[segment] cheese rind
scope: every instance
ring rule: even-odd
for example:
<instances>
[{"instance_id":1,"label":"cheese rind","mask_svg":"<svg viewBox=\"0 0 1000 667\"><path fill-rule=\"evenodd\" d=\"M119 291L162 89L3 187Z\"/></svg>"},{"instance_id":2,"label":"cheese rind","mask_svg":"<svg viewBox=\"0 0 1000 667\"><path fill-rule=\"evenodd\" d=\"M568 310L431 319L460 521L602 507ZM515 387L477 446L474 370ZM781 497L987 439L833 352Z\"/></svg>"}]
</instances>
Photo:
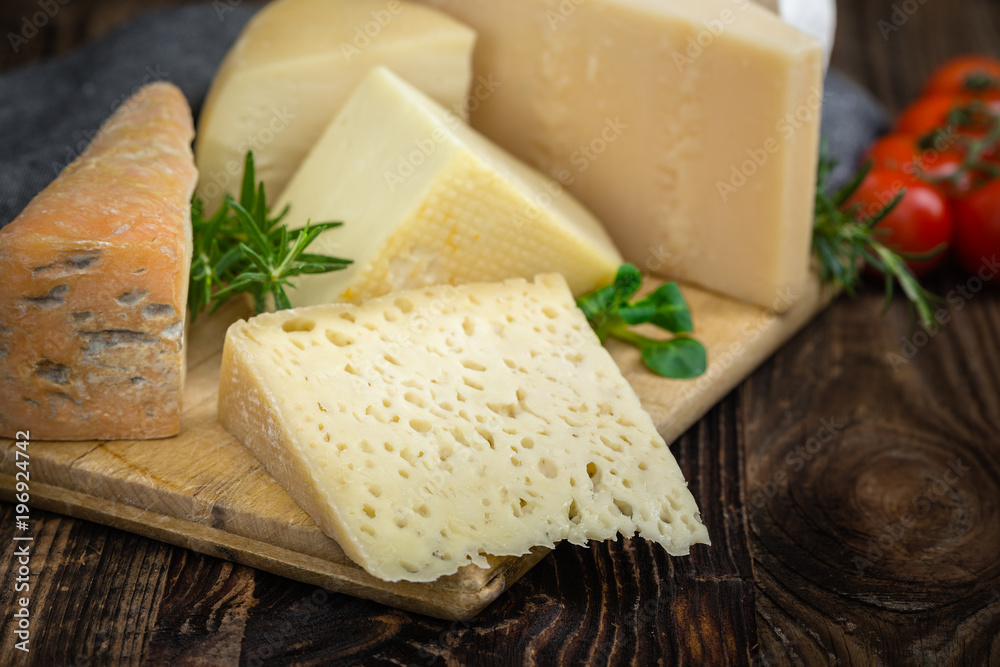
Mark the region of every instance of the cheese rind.
<instances>
[{"instance_id":1,"label":"cheese rind","mask_svg":"<svg viewBox=\"0 0 1000 667\"><path fill-rule=\"evenodd\" d=\"M506 154L450 113L386 68L376 68L364 79L325 132L275 205L277 211L290 205L289 226L303 225L305 221L341 220L345 225L322 234L310 250L347 257L355 262L344 271L299 277L289 295L295 306L342 301L359 301L402 289L445 283L454 284L531 276L548 270L564 274L577 295L611 282L622 259L599 222L560 187Z\"/></svg>"},{"instance_id":2,"label":"cheese rind","mask_svg":"<svg viewBox=\"0 0 1000 667\"><path fill-rule=\"evenodd\" d=\"M247 150L255 152L256 172L273 202L321 133L361 78L374 66L387 65L440 103L464 116L471 75L471 55L476 33L436 10L396 0L279 0L269 3L250 21L225 59L213 82L200 119L196 147L197 162L201 175L199 190L209 212L214 211L227 193L238 195L240 169Z\"/></svg>"},{"instance_id":3,"label":"cheese rind","mask_svg":"<svg viewBox=\"0 0 1000 667\"><path fill-rule=\"evenodd\" d=\"M578 544L638 533L676 555L688 554L691 544L709 541L679 467L636 396L579 311L561 275L549 274L527 281L437 287L397 293L360 304L334 304L261 315L232 325L225 342L219 401L219 418L353 560L376 577L388 580L430 581L470 563L486 566L486 556L518 555L565 540Z\"/></svg>"},{"instance_id":4,"label":"cheese rind","mask_svg":"<svg viewBox=\"0 0 1000 667\"><path fill-rule=\"evenodd\" d=\"M798 29L819 39L822 45L824 57L824 71L828 68L835 39L837 11L836 0L779 0L753 0L759 4L775 12L784 20Z\"/></svg>"},{"instance_id":5,"label":"cheese rind","mask_svg":"<svg viewBox=\"0 0 1000 667\"><path fill-rule=\"evenodd\" d=\"M190 200L197 176L190 147L193 131L191 114L183 94L172 84L158 83L142 88L122 105L101 128L91 145L33 200L17 218L0 231L0 413L0 435L13 438L17 431L29 431L34 439L69 440L167 437L179 432L184 365L184 324L191 253Z\"/></svg>"},{"instance_id":6,"label":"cheese rind","mask_svg":"<svg viewBox=\"0 0 1000 667\"><path fill-rule=\"evenodd\" d=\"M602 221L626 259L647 270L770 307L778 296L799 293L808 273L822 90L822 55L819 43L763 8L744 0L596 0L556 3L545 0L422 0L478 30L473 71L494 78L496 88L470 112L473 127L530 165L560 181Z\"/></svg>"}]
</instances>

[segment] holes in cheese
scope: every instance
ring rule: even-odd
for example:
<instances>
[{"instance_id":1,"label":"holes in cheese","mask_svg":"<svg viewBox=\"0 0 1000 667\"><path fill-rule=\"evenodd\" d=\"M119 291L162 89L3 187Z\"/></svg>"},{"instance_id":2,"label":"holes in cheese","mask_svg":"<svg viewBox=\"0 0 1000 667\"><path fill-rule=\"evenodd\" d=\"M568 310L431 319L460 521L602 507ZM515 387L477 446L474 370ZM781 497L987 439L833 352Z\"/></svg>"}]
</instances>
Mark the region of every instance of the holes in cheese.
<instances>
[{"instance_id":1,"label":"holes in cheese","mask_svg":"<svg viewBox=\"0 0 1000 667\"><path fill-rule=\"evenodd\" d=\"M29 430L34 438L52 440L164 438L179 432L184 365L183 332L191 254L190 197L197 177L190 148L194 129L187 101L177 87L161 82L144 87L124 103L99 130L93 142L0 233L0 435L12 438L17 430Z\"/></svg>"},{"instance_id":2,"label":"holes in cheese","mask_svg":"<svg viewBox=\"0 0 1000 667\"><path fill-rule=\"evenodd\" d=\"M455 284L530 276L547 271L563 273L577 296L611 282L622 259L599 222L568 194L485 139L446 110L386 68L375 68L361 83L326 130L277 203L275 210L291 205L295 221L344 220L346 225L317 239L310 251L350 257L355 263L340 272L297 277L289 296L295 306L342 301L358 301L404 289L444 283ZM406 313L395 308L385 319Z\"/></svg>"},{"instance_id":3,"label":"holes in cheese","mask_svg":"<svg viewBox=\"0 0 1000 667\"><path fill-rule=\"evenodd\" d=\"M200 174L199 192L209 213L215 211L226 193L238 196L241 170L246 150L254 150L257 177L266 184L267 194L273 201L357 83L375 65L386 65L458 115L464 116L471 75L471 55L476 33L437 11L403 1L367 0L277 0L266 5L247 25L216 74L199 122L195 153Z\"/></svg>"},{"instance_id":4,"label":"holes in cheese","mask_svg":"<svg viewBox=\"0 0 1000 667\"><path fill-rule=\"evenodd\" d=\"M486 566L486 555L517 555L567 539L576 544L636 534L659 543L672 555L687 554L692 543L709 543L694 500L671 453L614 362L589 327L561 276L550 274L527 281L434 287L371 300L361 305L333 304L263 315L232 325L226 337L218 413L221 420L351 558L373 575L388 580L430 581L470 563Z\"/></svg>"}]
</instances>

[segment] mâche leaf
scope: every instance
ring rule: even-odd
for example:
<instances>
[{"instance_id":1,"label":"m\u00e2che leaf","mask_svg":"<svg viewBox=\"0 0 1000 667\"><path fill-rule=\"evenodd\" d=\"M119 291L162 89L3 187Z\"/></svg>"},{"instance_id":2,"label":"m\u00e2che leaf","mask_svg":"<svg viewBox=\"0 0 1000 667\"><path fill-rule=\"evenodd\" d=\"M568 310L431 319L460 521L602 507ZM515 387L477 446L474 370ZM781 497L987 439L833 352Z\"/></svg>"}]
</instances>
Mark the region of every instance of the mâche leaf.
<instances>
[{"instance_id":1,"label":"m\u00e2che leaf","mask_svg":"<svg viewBox=\"0 0 1000 667\"><path fill-rule=\"evenodd\" d=\"M641 286L642 276L638 269L629 263L619 267L614 283L580 297L577 303L603 344L611 336L639 348L645 365L659 375L676 379L690 379L702 375L707 367L707 352L701 343L685 334L693 333L693 324L690 312L676 283L666 283L651 294L632 303L631 299ZM653 339L631 331L628 326L650 323L675 335L667 340Z\"/></svg>"}]
</instances>

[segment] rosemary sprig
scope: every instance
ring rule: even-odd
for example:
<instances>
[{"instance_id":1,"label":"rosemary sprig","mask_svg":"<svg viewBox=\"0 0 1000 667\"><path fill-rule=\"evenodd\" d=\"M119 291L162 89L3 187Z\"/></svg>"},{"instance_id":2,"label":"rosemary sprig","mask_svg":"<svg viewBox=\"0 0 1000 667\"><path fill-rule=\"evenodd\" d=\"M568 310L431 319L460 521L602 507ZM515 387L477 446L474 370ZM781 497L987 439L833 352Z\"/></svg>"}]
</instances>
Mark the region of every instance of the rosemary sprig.
<instances>
[{"instance_id":1,"label":"rosemary sprig","mask_svg":"<svg viewBox=\"0 0 1000 667\"><path fill-rule=\"evenodd\" d=\"M246 155L239 203L228 194L220 207L210 218L204 218L204 204L196 194L193 198L191 211L193 240L193 253L190 277L188 308L193 321L199 313L210 307L213 313L232 296L243 293L251 294L257 314L271 307L279 310L292 307L285 288L294 287L290 278L299 275L331 272L345 268L352 261L332 256L305 252L312 242L325 231L340 226L340 222L307 223L303 228L291 230L282 222L289 210L287 206L278 215L271 217L267 206L264 183L257 183L252 151Z\"/></svg>"},{"instance_id":2,"label":"rosemary sprig","mask_svg":"<svg viewBox=\"0 0 1000 667\"><path fill-rule=\"evenodd\" d=\"M694 331L690 312L676 283L666 283L651 294L635 302L628 302L641 285L642 277L638 269L630 264L623 264L618 270L614 283L582 296L576 303L603 344L610 337L615 337L638 348L646 366L661 376L677 379L690 379L703 375L707 366L707 354L703 345L687 335ZM676 335L664 340L650 338L631 331L628 326L650 323Z\"/></svg>"},{"instance_id":3,"label":"rosemary sprig","mask_svg":"<svg viewBox=\"0 0 1000 667\"><path fill-rule=\"evenodd\" d=\"M924 259L942 250L938 248L924 255L900 255L877 240L880 232L877 226L899 203L905 194L904 189L876 215L862 220L857 207L844 208L846 203L870 171L871 163L862 168L851 181L833 195L827 194L827 181L835 163L821 150L818 173L812 248L819 261L821 281L842 289L853 297L860 282L862 267L866 263L877 269L885 276L887 309L892 299L894 280L899 283L905 295L915 308L924 326L931 327L934 323L932 302L942 300L923 288L905 263L905 259Z\"/></svg>"}]
</instances>

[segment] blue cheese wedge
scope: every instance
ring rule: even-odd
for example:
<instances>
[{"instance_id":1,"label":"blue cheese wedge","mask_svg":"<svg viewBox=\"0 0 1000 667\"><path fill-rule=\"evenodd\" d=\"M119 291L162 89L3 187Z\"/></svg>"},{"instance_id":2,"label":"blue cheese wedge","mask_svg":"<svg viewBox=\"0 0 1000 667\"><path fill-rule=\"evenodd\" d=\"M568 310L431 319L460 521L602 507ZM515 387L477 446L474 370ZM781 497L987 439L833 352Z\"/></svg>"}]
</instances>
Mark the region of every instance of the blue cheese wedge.
<instances>
[{"instance_id":1,"label":"blue cheese wedge","mask_svg":"<svg viewBox=\"0 0 1000 667\"><path fill-rule=\"evenodd\" d=\"M692 544L710 543L695 501L672 454L615 363L588 326L561 275L547 274L534 279L404 291L360 304L330 304L261 315L232 325L226 336L219 403L219 419L255 456L349 557L374 576L390 581L431 581L469 564L487 567L487 556L516 556L566 540L578 544L636 534L657 543L672 555L687 555Z\"/></svg>"},{"instance_id":2,"label":"blue cheese wedge","mask_svg":"<svg viewBox=\"0 0 1000 667\"><path fill-rule=\"evenodd\" d=\"M599 222L554 181L549 181L485 139L460 119L388 69L378 67L367 75L323 134L276 204L275 211L291 206L293 224L338 219L346 224L319 237L310 250L350 258L355 262L343 271L299 277L289 296L295 306L368 299L395 291L445 283L456 284L531 276L548 271L564 274L575 295L611 283L622 258Z\"/></svg>"}]
</instances>

